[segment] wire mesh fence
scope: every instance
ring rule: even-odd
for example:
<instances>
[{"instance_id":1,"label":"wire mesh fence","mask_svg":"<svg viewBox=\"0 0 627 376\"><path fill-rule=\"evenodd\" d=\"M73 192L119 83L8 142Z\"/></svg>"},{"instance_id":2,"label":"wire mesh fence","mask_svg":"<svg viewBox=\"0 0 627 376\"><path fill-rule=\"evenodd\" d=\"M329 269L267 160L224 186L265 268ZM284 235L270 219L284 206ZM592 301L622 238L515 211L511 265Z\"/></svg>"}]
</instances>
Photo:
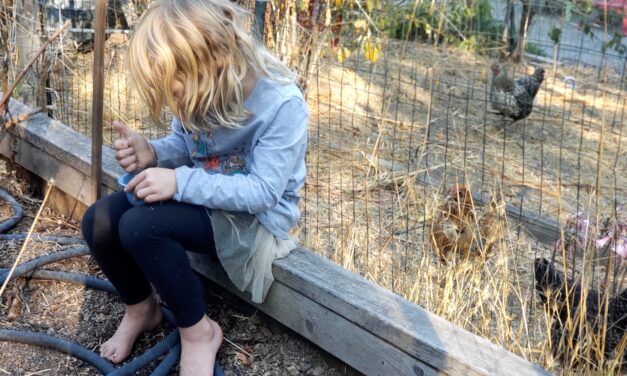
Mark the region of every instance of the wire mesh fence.
<instances>
[{"instance_id":1,"label":"wire mesh fence","mask_svg":"<svg viewBox=\"0 0 627 376\"><path fill-rule=\"evenodd\" d=\"M597 321L576 332L556 337L551 317L537 301L534 259L541 257L558 261L557 266L581 284L613 296L625 290L627 155L624 141L626 69L625 19L612 2L558 0L354 1L269 1L265 14L264 43L299 72L311 111L307 160L309 174L303 194L301 222L295 234L307 247L454 322L544 366L563 373L582 370L599 374L620 369L625 340L615 345L614 356L600 365L595 361L608 347L577 339L600 334ZM35 68L19 94L26 103L53 104L50 115L81 132L89 134L91 99L91 55L88 22L83 19ZM105 66L105 141L115 137L107 126L112 119L121 119L153 139L168 132L154 127L127 83L124 61L128 33L147 3L111 2ZM546 71L530 114L517 122L495 111L493 63L503 61L510 77L516 80L531 75L538 66ZM17 50L28 51L61 19L77 17L64 4L33 2L29 12L17 12ZM584 317L609 306L599 299L575 310ZM551 352L585 362L556 362ZM513 96L518 84L509 81L504 90ZM617 324L605 319L605 332L611 323L625 330L624 318ZM262 2L248 1L243 3L251 9Z\"/></svg>"}]
</instances>

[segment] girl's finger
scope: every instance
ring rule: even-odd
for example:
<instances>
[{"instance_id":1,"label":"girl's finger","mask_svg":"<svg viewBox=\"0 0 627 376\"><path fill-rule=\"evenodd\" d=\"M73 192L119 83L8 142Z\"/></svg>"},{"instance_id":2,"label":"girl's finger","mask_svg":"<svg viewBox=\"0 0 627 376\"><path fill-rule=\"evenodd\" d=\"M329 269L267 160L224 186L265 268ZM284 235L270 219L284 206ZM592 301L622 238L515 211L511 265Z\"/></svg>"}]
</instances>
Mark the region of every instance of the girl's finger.
<instances>
[{"instance_id":1,"label":"girl's finger","mask_svg":"<svg viewBox=\"0 0 627 376\"><path fill-rule=\"evenodd\" d=\"M143 171L137 175L130 180L127 184L125 188L125 192L128 192L135 191L136 186L144 180L145 176L146 176L145 171Z\"/></svg>"},{"instance_id":2,"label":"girl's finger","mask_svg":"<svg viewBox=\"0 0 627 376\"><path fill-rule=\"evenodd\" d=\"M153 195L155 194L154 190L149 187L145 187L147 188L135 189L135 196L141 199L145 199L148 196Z\"/></svg>"},{"instance_id":3,"label":"girl's finger","mask_svg":"<svg viewBox=\"0 0 627 376\"><path fill-rule=\"evenodd\" d=\"M114 148L117 150L129 148L130 145L126 139L122 138L123 139L116 139L113 143Z\"/></svg>"},{"instance_id":4,"label":"girl's finger","mask_svg":"<svg viewBox=\"0 0 627 376\"><path fill-rule=\"evenodd\" d=\"M130 173L136 171L138 169L138 165L136 163L132 163L131 165L124 167L125 171Z\"/></svg>"},{"instance_id":5,"label":"girl's finger","mask_svg":"<svg viewBox=\"0 0 627 376\"><path fill-rule=\"evenodd\" d=\"M149 187L149 183L148 183L147 179L145 179L143 180L135 186L135 191L137 192L144 189Z\"/></svg>"},{"instance_id":6,"label":"girl's finger","mask_svg":"<svg viewBox=\"0 0 627 376\"><path fill-rule=\"evenodd\" d=\"M136 163L137 159L135 155L132 155L130 156L117 161L123 168L128 169L126 168L132 164Z\"/></svg>"},{"instance_id":7,"label":"girl's finger","mask_svg":"<svg viewBox=\"0 0 627 376\"><path fill-rule=\"evenodd\" d=\"M155 202L162 201L161 197L159 194L155 193L151 194L150 194L143 199L145 203L151 203Z\"/></svg>"},{"instance_id":8,"label":"girl's finger","mask_svg":"<svg viewBox=\"0 0 627 376\"><path fill-rule=\"evenodd\" d=\"M127 157L134 154L135 152L134 148L127 148L123 149L119 149L115 151L115 156L117 160L119 160Z\"/></svg>"}]
</instances>

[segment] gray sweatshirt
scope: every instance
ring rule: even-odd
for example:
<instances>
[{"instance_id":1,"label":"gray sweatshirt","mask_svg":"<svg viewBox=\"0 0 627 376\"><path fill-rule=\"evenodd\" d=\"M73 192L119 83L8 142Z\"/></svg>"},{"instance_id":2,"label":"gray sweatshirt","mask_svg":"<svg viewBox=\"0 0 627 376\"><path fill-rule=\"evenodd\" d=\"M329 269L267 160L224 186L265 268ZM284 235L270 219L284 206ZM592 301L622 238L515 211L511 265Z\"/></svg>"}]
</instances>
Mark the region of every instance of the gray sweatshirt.
<instances>
[{"instance_id":1,"label":"gray sweatshirt","mask_svg":"<svg viewBox=\"0 0 627 376\"><path fill-rule=\"evenodd\" d=\"M150 141L157 155L159 167L175 168L177 190L172 200L223 210L253 213L264 226L280 239L287 239L289 230L297 223L300 213L298 206L299 191L304 184L306 174L305 153L307 140L308 108L300 90L293 84L281 84L266 78L260 78L244 104L247 110L252 114L241 127L236 129L220 128L209 131L188 132L177 118L172 121L170 134L162 139Z\"/></svg>"}]
</instances>

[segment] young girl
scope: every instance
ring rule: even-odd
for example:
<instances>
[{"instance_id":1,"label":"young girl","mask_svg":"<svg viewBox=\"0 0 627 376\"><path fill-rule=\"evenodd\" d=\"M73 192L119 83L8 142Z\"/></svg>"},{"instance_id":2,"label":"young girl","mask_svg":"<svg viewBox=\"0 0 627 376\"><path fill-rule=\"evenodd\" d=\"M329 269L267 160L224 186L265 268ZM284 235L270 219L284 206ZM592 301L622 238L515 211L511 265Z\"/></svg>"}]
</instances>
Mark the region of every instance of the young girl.
<instances>
[{"instance_id":1,"label":"young girl","mask_svg":"<svg viewBox=\"0 0 627 376\"><path fill-rule=\"evenodd\" d=\"M222 332L218 324L206 316L203 289L188 261L186 251L214 253L237 288L250 293L253 301L262 303L273 280L271 270L272 261L289 253L297 244L287 235L299 218L298 193L305 180L305 157L308 109L301 93L293 82L293 75L276 58L256 43L244 26L247 14L228 0L154 0L131 37L128 54L130 77L154 121L159 122L164 104L174 113L170 136L150 142L120 122L113 122L113 127L121 136L114 144L116 159L127 172L139 172L124 188L146 203L138 206L131 205L123 192L117 192L98 201L87 210L82 223L82 232L99 266L118 291L127 309L114 335L100 347L102 355L116 364L127 358L138 335L157 326L162 318L152 287L173 313L180 330L182 349L180 364L180 375L212 375L216 354L222 342Z\"/></svg>"}]
</instances>

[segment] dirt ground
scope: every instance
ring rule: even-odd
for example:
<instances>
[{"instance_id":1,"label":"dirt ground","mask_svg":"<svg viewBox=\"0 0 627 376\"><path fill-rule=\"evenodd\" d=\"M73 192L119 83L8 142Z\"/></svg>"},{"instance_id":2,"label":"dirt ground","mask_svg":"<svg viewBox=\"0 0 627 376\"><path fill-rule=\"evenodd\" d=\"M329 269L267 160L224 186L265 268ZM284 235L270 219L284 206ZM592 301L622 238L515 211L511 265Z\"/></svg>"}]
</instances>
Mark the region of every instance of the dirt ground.
<instances>
[{"instance_id":1,"label":"dirt ground","mask_svg":"<svg viewBox=\"0 0 627 376\"><path fill-rule=\"evenodd\" d=\"M207 314L218 321L224 330L225 340L217 357L227 375L354 375L358 373L293 332L217 286L207 284ZM115 295L79 285L56 281L21 278L11 281L0 299L0 329L13 329L44 333L72 341L97 352L100 344L112 335L123 312L121 303ZM60 352L39 347L0 341L0 375L95 375L100 373L93 366ZM21 178L12 173L0 174L0 189L10 192L25 208L25 216L11 233L27 232L41 203L37 190L20 182ZM79 224L62 217L45 208L33 231L38 234L79 237ZM86 255L49 265L48 269L77 272L102 277L97 265ZM134 348L131 358L139 355L165 337L173 329L164 323L155 329L142 335ZM66 248L53 242L30 242L21 258L22 262ZM4 240L0 242L0 268L10 268L17 256L23 241ZM4 202L0 202L0 222L12 214L10 207ZM147 376L163 357L136 373ZM176 375L178 370L176 365L169 374Z\"/></svg>"}]
</instances>

